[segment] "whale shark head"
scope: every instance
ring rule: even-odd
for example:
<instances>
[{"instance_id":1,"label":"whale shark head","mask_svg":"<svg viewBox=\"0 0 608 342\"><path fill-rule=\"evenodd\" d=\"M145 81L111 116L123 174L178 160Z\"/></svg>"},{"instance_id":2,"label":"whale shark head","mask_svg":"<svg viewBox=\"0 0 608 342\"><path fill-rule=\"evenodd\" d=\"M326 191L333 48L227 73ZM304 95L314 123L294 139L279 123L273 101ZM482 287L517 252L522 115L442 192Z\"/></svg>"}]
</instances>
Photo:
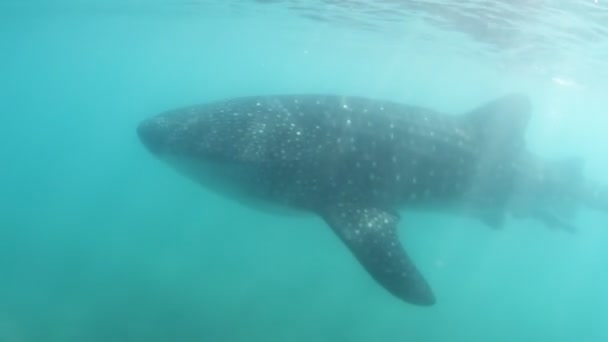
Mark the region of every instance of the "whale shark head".
<instances>
[{"instance_id":1,"label":"whale shark head","mask_svg":"<svg viewBox=\"0 0 608 342\"><path fill-rule=\"evenodd\" d=\"M141 141L151 153L191 179L217 194L231 197L257 208L266 207L251 194L260 194L258 178L260 171L257 166L262 162L261 146L267 143L262 137L265 124L255 124L253 116L241 110L238 101L231 101L193 106L165 112L142 121L136 129ZM271 206L272 212L276 209Z\"/></svg>"},{"instance_id":2,"label":"whale shark head","mask_svg":"<svg viewBox=\"0 0 608 342\"><path fill-rule=\"evenodd\" d=\"M227 113L224 107L216 104L197 106L164 112L154 117L145 120L140 123L137 130L140 139L150 152L159 157L173 157L226 160L233 159L242 137L242 129L235 126L245 124L233 113Z\"/></svg>"}]
</instances>

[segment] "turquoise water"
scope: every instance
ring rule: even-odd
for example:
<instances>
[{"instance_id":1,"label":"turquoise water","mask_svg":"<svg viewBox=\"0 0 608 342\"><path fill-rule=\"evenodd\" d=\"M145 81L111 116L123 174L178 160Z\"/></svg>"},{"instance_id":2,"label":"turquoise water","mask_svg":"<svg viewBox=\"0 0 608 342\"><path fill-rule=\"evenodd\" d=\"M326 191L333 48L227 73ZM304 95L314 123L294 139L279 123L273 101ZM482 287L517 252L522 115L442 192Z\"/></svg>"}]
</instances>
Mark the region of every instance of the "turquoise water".
<instances>
[{"instance_id":1,"label":"turquoise water","mask_svg":"<svg viewBox=\"0 0 608 342\"><path fill-rule=\"evenodd\" d=\"M534 118L528 132L529 147L547 157L577 155L586 158L586 176L608 183L607 134L608 7L602 2L471 2L311 1L272 1L180 2L170 0L142 2L3 2L0 6L0 134L0 341L595 341L608 341L608 266L608 214L581 209L576 219L577 234L551 231L538 222L509 220L503 230L492 230L474 219L415 212L404 214L400 236L437 294L437 304L430 308L413 307L390 296L367 275L323 222L314 216L282 217L256 211L206 191L153 158L139 142L134 131L138 121L169 108L241 95L314 92L359 95L389 99L458 114L509 91L525 91L535 104Z\"/></svg>"}]
</instances>

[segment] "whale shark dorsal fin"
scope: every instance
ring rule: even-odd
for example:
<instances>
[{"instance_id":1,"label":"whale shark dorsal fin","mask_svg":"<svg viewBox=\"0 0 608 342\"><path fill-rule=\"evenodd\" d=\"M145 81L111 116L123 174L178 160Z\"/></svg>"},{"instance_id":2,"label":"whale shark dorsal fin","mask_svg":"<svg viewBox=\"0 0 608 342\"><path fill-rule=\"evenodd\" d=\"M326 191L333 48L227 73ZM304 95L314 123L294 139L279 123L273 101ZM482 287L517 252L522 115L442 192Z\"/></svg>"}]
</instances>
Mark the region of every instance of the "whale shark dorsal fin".
<instances>
[{"instance_id":1,"label":"whale shark dorsal fin","mask_svg":"<svg viewBox=\"0 0 608 342\"><path fill-rule=\"evenodd\" d=\"M526 95L519 93L513 93L501 97L474 109L464 114L464 118L480 136L484 140L490 140L499 143L503 143L507 141L523 143L524 135L531 116L531 103L529 99Z\"/></svg>"},{"instance_id":2,"label":"whale shark dorsal fin","mask_svg":"<svg viewBox=\"0 0 608 342\"><path fill-rule=\"evenodd\" d=\"M414 304L427 306L434 304L435 299L430 287L412 262L400 243L397 230L398 217L386 211L374 208L368 208L355 205L341 204L325 209L321 214L328 224L347 246L372 277L390 292L404 301Z\"/></svg>"}]
</instances>

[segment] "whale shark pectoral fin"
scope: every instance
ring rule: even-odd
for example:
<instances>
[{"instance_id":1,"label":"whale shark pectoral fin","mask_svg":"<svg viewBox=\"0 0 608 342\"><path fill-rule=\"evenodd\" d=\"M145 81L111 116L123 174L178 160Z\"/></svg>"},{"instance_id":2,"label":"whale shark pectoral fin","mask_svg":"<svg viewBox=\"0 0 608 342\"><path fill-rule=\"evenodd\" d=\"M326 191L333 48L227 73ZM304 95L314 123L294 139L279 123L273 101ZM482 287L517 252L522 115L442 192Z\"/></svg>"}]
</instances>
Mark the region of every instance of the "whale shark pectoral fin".
<instances>
[{"instance_id":1,"label":"whale shark pectoral fin","mask_svg":"<svg viewBox=\"0 0 608 342\"><path fill-rule=\"evenodd\" d=\"M435 298L431 288L410 259L400 243L397 231L398 217L388 212L374 208L364 208L346 205L341 205L332 208L322 213L323 218L349 248L358 260L376 281L394 295L407 302L418 305L428 306L435 303Z\"/></svg>"}]
</instances>

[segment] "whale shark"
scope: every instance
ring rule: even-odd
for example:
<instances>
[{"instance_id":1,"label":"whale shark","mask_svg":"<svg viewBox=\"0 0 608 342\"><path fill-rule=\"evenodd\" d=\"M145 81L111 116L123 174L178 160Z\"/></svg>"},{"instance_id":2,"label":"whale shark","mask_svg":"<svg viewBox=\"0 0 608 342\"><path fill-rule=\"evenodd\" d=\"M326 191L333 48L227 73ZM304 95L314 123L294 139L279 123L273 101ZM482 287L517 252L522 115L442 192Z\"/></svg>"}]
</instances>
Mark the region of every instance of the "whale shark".
<instances>
[{"instance_id":1,"label":"whale shark","mask_svg":"<svg viewBox=\"0 0 608 342\"><path fill-rule=\"evenodd\" d=\"M527 148L525 134L532 110L531 102L526 95L513 92L464 113L445 113L426 108L389 101L353 96L307 94L240 97L170 110L143 120L137 127L139 138L150 152L211 190L259 208L269 206L318 215L325 221L372 277L388 291L405 302L428 307L436 302L435 294L404 248L398 233L401 213L416 210L435 210L478 218L490 227L500 228L507 216L535 219L550 227L574 231L571 214L581 205L608 209L608 192L605 187L584 180L581 158L547 160L536 155Z\"/></svg>"}]
</instances>

